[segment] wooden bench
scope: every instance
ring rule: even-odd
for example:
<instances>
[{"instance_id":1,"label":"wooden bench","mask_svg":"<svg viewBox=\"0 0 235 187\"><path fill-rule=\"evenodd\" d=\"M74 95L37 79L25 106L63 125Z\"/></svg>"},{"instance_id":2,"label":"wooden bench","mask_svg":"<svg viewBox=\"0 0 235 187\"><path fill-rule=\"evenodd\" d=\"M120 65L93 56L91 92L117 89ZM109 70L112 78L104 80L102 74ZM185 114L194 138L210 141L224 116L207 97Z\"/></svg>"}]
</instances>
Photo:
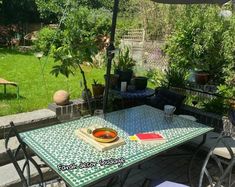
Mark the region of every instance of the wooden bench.
<instances>
[{"instance_id":1,"label":"wooden bench","mask_svg":"<svg viewBox=\"0 0 235 187\"><path fill-rule=\"evenodd\" d=\"M16 91L17 99L19 98L19 87L17 83L8 81L4 79L0 78L0 85L3 85L4 87L4 94L6 94L6 87L7 85L11 85L15 87L16 87Z\"/></svg>"}]
</instances>

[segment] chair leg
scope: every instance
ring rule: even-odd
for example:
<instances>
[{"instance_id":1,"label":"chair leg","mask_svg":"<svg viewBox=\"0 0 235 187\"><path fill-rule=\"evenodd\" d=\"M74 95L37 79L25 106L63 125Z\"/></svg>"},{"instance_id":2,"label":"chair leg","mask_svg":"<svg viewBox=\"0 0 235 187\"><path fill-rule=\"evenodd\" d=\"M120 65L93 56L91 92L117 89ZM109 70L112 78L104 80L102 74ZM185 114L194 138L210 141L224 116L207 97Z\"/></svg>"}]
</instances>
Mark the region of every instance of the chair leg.
<instances>
[{"instance_id":1,"label":"chair leg","mask_svg":"<svg viewBox=\"0 0 235 187\"><path fill-rule=\"evenodd\" d=\"M19 86L17 85L16 89L17 99L19 99Z\"/></svg>"},{"instance_id":2,"label":"chair leg","mask_svg":"<svg viewBox=\"0 0 235 187\"><path fill-rule=\"evenodd\" d=\"M121 185L119 186L124 187L126 180L127 180L130 173L132 169L129 169L125 171L124 170L123 174L120 175L120 181Z\"/></svg>"},{"instance_id":3,"label":"chair leg","mask_svg":"<svg viewBox=\"0 0 235 187\"><path fill-rule=\"evenodd\" d=\"M190 160L188 169L187 174L188 179L190 186L194 187L193 180L192 181L192 176L191 172L194 161L195 160L197 155L200 151L200 149L204 144L206 142L207 134L205 134L203 135L203 139L202 141L197 147L195 152L192 156Z\"/></svg>"},{"instance_id":4,"label":"chair leg","mask_svg":"<svg viewBox=\"0 0 235 187\"><path fill-rule=\"evenodd\" d=\"M145 180L141 186L142 187L149 187L151 183L151 179L147 179L149 178L145 179Z\"/></svg>"},{"instance_id":5,"label":"chair leg","mask_svg":"<svg viewBox=\"0 0 235 187\"><path fill-rule=\"evenodd\" d=\"M6 94L6 85L4 83L4 94Z\"/></svg>"},{"instance_id":6,"label":"chair leg","mask_svg":"<svg viewBox=\"0 0 235 187\"><path fill-rule=\"evenodd\" d=\"M116 184L118 184L119 180L119 176L113 176L109 181L106 186L109 187L111 187L115 185Z\"/></svg>"}]
</instances>

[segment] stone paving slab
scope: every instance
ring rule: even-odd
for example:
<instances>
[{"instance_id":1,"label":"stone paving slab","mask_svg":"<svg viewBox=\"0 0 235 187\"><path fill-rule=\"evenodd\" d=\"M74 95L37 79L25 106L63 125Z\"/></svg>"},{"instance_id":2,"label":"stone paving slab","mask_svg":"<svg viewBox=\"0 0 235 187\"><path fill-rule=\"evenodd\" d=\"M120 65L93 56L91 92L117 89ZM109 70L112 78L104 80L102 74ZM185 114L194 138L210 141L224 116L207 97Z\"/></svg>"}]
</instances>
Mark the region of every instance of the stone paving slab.
<instances>
[{"instance_id":1,"label":"stone paving slab","mask_svg":"<svg viewBox=\"0 0 235 187\"><path fill-rule=\"evenodd\" d=\"M10 125L8 124L12 121L13 121L17 127L19 131L23 131L40 127L48 126L49 124L58 123L60 123L59 122L56 116L55 112L52 111L48 109L40 109L42 110L37 110L30 112L22 113L11 115L0 117L0 139L3 139L5 134L9 129Z\"/></svg>"},{"instance_id":2,"label":"stone paving slab","mask_svg":"<svg viewBox=\"0 0 235 187\"><path fill-rule=\"evenodd\" d=\"M0 139L0 166L4 166L3 165L11 163L11 161L6 151L5 146L5 141L4 139ZM15 150L19 145L19 143L17 139L15 138L17 137L12 137L12 139L11 137L8 145L10 149ZM19 151L17 159L19 160L24 158L23 153L20 149L20 153ZM34 153L32 151L28 150L28 152L30 155L34 155Z\"/></svg>"},{"instance_id":3,"label":"stone paving slab","mask_svg":"<svg viewBox=\"0 0 235 187\"><path fill-rule=\"evenodd\" d=\"M22 185L20 181L20 179L17 172L14 167L13 164L8 164L1 167L0 168L0 187L22 187ZM52 179L58 176L48 168L43 168L42 171L44 174L47 173L46 178L47 180ZM33 167L31 167L32 181L36 182L37 180L38 182L38 175L36 169ZM38 157L33 157L37 163L42 163ZM22 160L18 162L21 168L23 166L24 162L23 160Z\"/></svg>"},{"instance_id":4,"label":"stone paving slab","mask_svg":"<svg viewBox=\"0 0 235 187\"><path fill-rule=\"evenodd\" d=\"M6 140L2 139L0 141L0 166L2 166L2 165L10 163L10 161L9 157L6 152L5 145L5 141ZM12 139L9 143L9 147L14 150L15 149L16 149L19 144L16 138L14 137L15 138L10 138Z\"/></svg>"},{"instance_id":5,"label":"stone paving slab","mask_svg":"<svg viewBox=\"0 0 235 187\"><path fill-rule=\"evenodd\" d=\"M56 116L55 112L52 111L48 109L43 109L39 110L34 110L36 111L22 113L0 117L0 126L1 128L6 127L8 126L11 121L12 121L16 124L21 123L29 123L36 122L43 119L53 118L57 117Z\"/></svg>"}]
</instances>

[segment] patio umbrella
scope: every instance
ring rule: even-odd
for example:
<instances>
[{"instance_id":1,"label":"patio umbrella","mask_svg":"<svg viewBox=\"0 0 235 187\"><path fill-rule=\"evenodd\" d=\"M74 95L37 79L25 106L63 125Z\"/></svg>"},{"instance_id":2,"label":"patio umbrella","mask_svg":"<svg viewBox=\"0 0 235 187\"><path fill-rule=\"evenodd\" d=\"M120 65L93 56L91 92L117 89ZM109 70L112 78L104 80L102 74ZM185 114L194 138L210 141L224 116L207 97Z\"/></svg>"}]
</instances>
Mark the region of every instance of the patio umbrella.
<instances>
[{"instance_id":1,"label":"patio umbrella","mask_svg":"<svg viewBox=\"0 0 235 187\"><path fill-rule=\"evenodd\" d=\"M111 70L112 60L114 57L114 52L115 48L114 43L116 28L117 15L118 13L119 0L114 0L113 15L112 20L111 33L110 40L110 44L108 48L107 49L107 55L108 59L106 73L105 86L105 90L103 102L103 109L104 113L106 112L106 108L108 100L109 87L110 83L110 74ZM223 4L231 0L151 0L157 3L172 4ZM235 4L235 0L232 0L233 5Z\"/></svg>"}]
</instances>

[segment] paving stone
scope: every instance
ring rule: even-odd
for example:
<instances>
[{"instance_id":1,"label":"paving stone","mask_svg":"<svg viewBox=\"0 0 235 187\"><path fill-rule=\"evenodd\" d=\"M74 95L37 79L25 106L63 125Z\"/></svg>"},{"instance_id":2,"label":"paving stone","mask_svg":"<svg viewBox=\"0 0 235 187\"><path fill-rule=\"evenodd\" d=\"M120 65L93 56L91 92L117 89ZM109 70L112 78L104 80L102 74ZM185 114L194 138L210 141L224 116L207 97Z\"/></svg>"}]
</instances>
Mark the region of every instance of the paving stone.
<instances>
[{"instance_id":1,"label":"paving stone","mask_svg":"<svg viewBox=\"0 0 235 187\"><path fill-rule=\"evenodd\" d=\"M3 165L11 163L11 161L7 153L6 154L5 141L6 140L2 139L0 141L0 166L4 166ZM13 150L15 150L19 145L19 143L17 139L15 138L17 137L11 137L9 142L8 147L12 149ZM16 159L20 159L19 160L24 158L23 153L20 149L20 152L18 154L18 158ZM33 155L33 152L28 149L28 153L29 155Z\"/></svg>"},{"instance_id":2,"label":"paving stone","mask_svg":"<svg viewBox=\"0 0 235 187\"><path fill-rule=\"evenodd\" d=\"M8 165L1 166L0 169L0 187L19 187L17 186L22 187L22 185L20 181L20 179L16 170L13 164L6 164ZM45 175L46 172L45 179L46 180L54 179L58 176L48 168L43 168L42 171ZM38 182L38 175L37 170L33 167L31 167L32 181L36 182L37 180ZM33 157L38 164L41 163L42 163L38 157ZM18 162L21 168L23 166L24 162L24 160L22 160Z\"/></svg>"},{"instance_id":3,"label":"paving stone","mask_svg":"<svg viewBox=\"0 0 235 187\"><path fill-rule=\"evenodd\" d=\"M57 123L59 122L56 116L55 112L52 111L48 109L40 109L42 110L38 110L30 112L22 113L11 115L0 117L0 139L2 139L7 135L5 134L9 131L10 125L8 124L12 121L13 121L19 131L24 131L37 128L46 126Z\"/></svg>"},{"instance_id":4,"label":"paving stone","mask_svg":"<svg viewBox=\"0 0 235 187\"><path fill-rule=\"evenodd\" d=\"M11 115L0 117L0 127L8 126L11 121L12 121L17 124L18 123L26 122L24 123L26 123L38 121L43 119L54 118L55 118L55 112L52 111L47 109L40 109L42 110L37 110L30 112L22 113Z\"/></svg>"},{"instance_id":5,"label":"paving stone","mask_svg":"<svg viewBox=\"0 0 235 187\"><path fill-rule=\"evenodd\" d=\"M2 166L2 165L10 163L10 161L9 157L6 152L5 145L5 141L6 140L2 139L0 141L0 166ZM15 149L16 149L19 144L16 138L14 137L15 138L10 138L13 140L9 141L9 147L14 150Z\"/></svg>"}]
</instances>

